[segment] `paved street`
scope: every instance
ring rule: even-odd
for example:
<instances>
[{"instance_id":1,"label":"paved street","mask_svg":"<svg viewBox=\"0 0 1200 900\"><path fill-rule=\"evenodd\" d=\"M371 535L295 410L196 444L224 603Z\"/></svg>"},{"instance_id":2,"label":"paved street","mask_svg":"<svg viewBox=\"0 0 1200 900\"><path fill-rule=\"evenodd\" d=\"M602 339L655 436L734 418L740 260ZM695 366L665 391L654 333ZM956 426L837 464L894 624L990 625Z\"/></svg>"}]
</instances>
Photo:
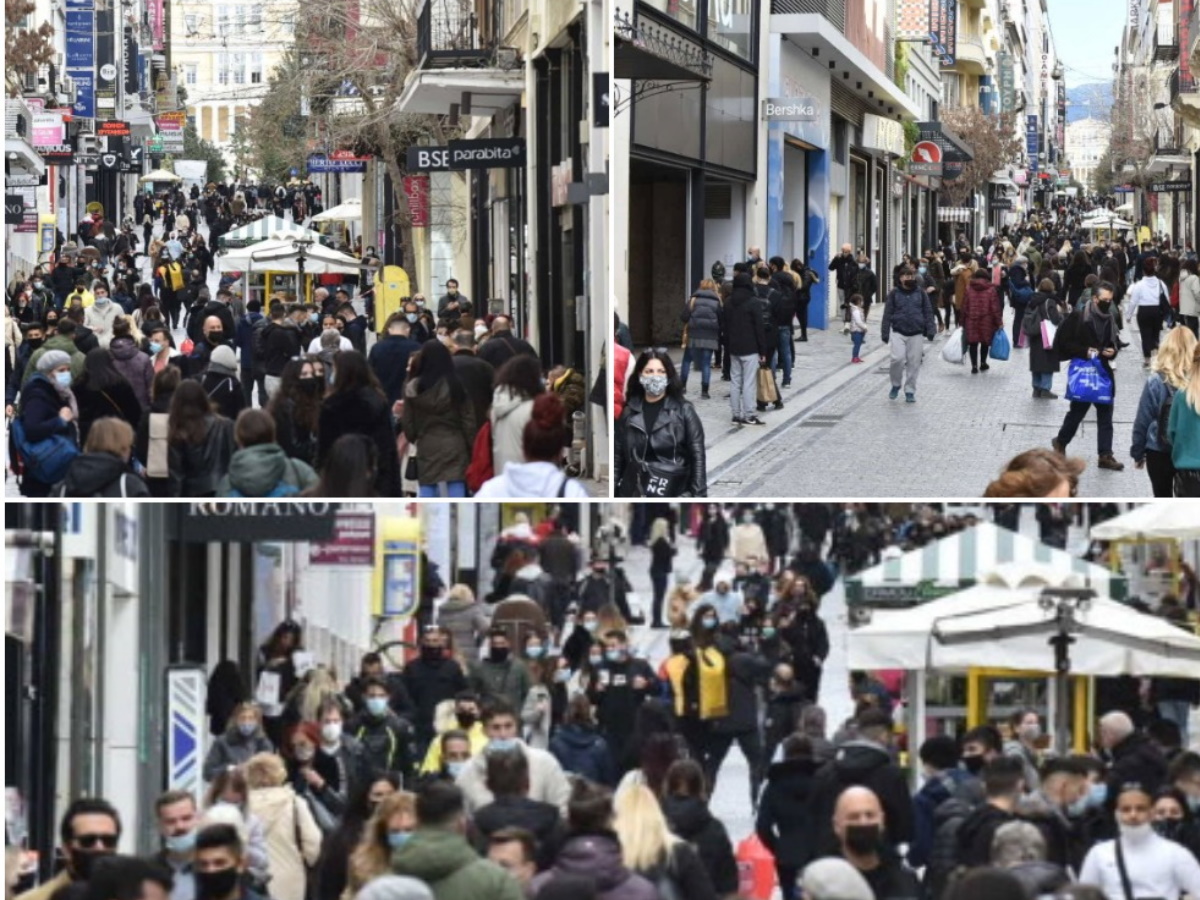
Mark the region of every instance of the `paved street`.
<instances>
[{"instance_id":1,"label":"paved street","mask_svg":"<svg viewBox=\"0 0 1200 900\"><path fill-rule=\"evenodd\" d=\"M894 496L913 497L977 497L1013 456L1032 447L1048 447L1068 409L1066 400L1032 400L1027 350L1014 350L1008 362L994 362L988 372L972 376L969 365L953 366L939 357L946 336L939 335L928 347L919 379L916 404L888 400L888 349L880 342L878 319L873 315L861 365L850 364L850 339L839 331L809 331L809 342L795 344L797 358L792 387L783 392L784 409L760 414L767 426L737 428L730 424L729 385L714 375L711 401L700 400L698 375L690 375L689 395L705 424L710 497ZM1095 417L1091 412L1068 450L1089 463L1079 483L1080 497L1148 497L1151 491L1145 472L1134 468L1128 456L1133 421L1144 378L1135 330L1127 329L1124 337L1132 343L1117 360L1114 454L1127 466L1120 474L1097 469ZM1065 393L1066 365L1054 381L1054 393ZM1011 310L1006 310L1006 327L1010 326Z\"/></svg>"}]
</instances>

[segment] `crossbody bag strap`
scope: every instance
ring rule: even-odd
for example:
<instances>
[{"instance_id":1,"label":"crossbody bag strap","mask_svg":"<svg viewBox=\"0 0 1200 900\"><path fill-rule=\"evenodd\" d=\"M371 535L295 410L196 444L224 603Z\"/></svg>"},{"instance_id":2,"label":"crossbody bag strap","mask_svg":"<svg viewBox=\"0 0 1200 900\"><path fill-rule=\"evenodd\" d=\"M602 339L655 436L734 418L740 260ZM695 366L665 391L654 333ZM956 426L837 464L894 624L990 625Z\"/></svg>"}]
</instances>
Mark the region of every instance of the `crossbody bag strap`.
<instances>
[{"instance_id":1,"label":"crossbody bag strap","mask_svg":"<svg viewBox=\"0 0 1200 900\"><path fill-rule=\"evenodd\" d=\"M1122 885L1122 888L1125 900L1135 900L1130 879L1126 867L1121 841L1118 837L1115 841L1115 852L1117 865Z\"/></svg>"}]
</instances>

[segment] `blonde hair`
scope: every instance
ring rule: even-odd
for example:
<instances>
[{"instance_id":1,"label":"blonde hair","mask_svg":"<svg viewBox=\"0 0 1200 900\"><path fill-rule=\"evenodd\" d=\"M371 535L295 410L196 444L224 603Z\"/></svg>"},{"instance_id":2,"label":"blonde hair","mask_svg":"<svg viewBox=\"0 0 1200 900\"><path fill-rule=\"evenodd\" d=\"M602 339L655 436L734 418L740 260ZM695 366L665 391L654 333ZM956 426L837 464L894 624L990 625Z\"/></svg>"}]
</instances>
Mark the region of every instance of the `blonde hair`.
<instances>
[{"instance_id":1,"label":"blonde hair","mask_svg":"<svg viewBox=\"0 0 1200 900\"><path fill-rule=\"evenodd\" d=\"M637 872L646 872L663 863L680 839L671 833L658 801L653 792L643 784L630 786L616 795L614 802L615 817L614 826L621 846L623 861L628 868Z\"/></svg>"},{"instance_id":2,"label":"blonde hair","mask_svg":"<svg viewBox=\"0 0 1200 900\"><path fill-rule=\"evenodd\" d=\"M475 597L474 593L468 585L461 583L456 583L447 591L447 599L452 600L461 600L470 603L474 603Z\"/></svg>"},{"instance_id":3,"label":"blonde hair","mask_svg":"<svg viewBox=\"0 0 1200 900\"><path fill-rule=\"evenodd\" d=\"M1192 358L1197 346L1197 340L1189 328L1181 324L1171 329L1161 343L1151 371L1157 372L1165 382L1177 389L1185 388L1188 384L1192 369Z\"/></svg>"},{"instance_id":4,"label":"blonde hair","mask_svg":"<svg viewBox=\"0 0 1200 900\"><path fill-rule=\"evenodd\" d=\"M669 538L669 522L664 518L657 518L652 521L648 544L652 546L659 538Z\"/></svg>"},{"instance_id":5,"label":"blonde hair","mask_svg":"<svg viewBox=\"0 0 1200 900\"><path fill-rule=\"evenodd\" d=\"M399 791L385 797L364 827L361 839L350 857L347 887L351 895L356 894L361 887L376 877L390 873L390 849L388 843L388 821L397 814L408 813L416 822L415 793Z\"/></svg>"},{"instance_id":6,"label":"blonde hair","mask_svg":"<svg viewBox=\"0 0 1200 900\"><path fill-rule=\"evenodd\" d=\"M319 721L319 709L324 700L331 697L336 698L340 695L334 674L327 668L323 666L318 666L309 674L307 684L299 684L296 689L300 691L299 700L299 713L302 721L313 722Z\"/></svg>"},{"instance_id":7,"label":"blonde hair","mask_svg":"<svg viewBox=\"0 0 1200 900\"><path fill-rule=\"evenodd\" d=\"M719 288L714 279L702 279L699 284L698 290L708 290L715 291Z\"/></svg>"},{"instance_id":8,"label":"blonde hair","mask_svg":"<svg viewBox=\"0 0 1200 900\"><path fill-rule=\"evenodd\" d=\"M1193 410L1200 412L1200 344L1198 344L1193 352L1191 372L1186 389L1186 400Z\"/></svg>"},{"instance_id":9,"label":"blonde hair","mask_svg":"<svg viewBox=\"0 0 1200 900\"><path fill-rule=\"evenodd\" d=\"M250 790L281 786L285 782L287 775L286 768L281 758L273 753L263 752L254 755L245 763L243 769L247 784Z\"/></svg>"}]
</instances>

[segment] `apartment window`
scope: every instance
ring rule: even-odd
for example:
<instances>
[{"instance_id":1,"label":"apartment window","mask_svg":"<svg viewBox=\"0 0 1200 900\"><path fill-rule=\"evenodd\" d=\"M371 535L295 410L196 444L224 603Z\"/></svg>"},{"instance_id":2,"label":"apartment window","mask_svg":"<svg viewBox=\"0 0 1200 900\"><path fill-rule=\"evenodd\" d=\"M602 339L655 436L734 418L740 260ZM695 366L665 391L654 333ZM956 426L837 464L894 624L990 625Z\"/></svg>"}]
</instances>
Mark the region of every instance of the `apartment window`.
<instances>
[{"instance_id":1,"label":"apartment window","mask_svg":"<svg viewBox=\"0 0 1200 900\"><path fill-rule=\"evenodd\" d=\"M197 64L185 64L185 84L189 85L193 85L197 83Z\"/></svg>"},{"instance_id":2,"label":"apartment window","mask_svg":"<svg viewBox=\"0 0 1200 900\"><path fill-rule=\"evenodd\" d=\"M184 19L186 32L190 36L194 36L198 31L198 22L196 14L185 14Z\"/></svg>"},{"instance_id":3,"label":"apartment window","mask_svg":"<svg viewBox=\"0 0 1200 900\"><path fill-rule=\"evenodd\" d=\"M227 53L219 53L217 56L217 83L223 85L229 83L229 58Z\"/></svg>"},{"instance_id":4,"label":"apartment window","mask_svg":"<svg viewBox=\"0 0 1200 900\"><path fill-rule=\"evenodd\" d=\"M245 71L244 58L242 54L238 53L231 55L231 66L234 83L239 84L245 83Z\"/></svg>"},{"instance_id":5,"label":"apartment window","mask_svg":"<svg viewBox=\"0 0 1200 900\"><path fill-rule=\"evenodd\" d=\"M254 84L259 84L263 82L262 72L263 66L263 55L259 52L248 54L248 65L249 83Z\"/></svg>"},{"instance_id":6,"label":"apartment window","mask_svg":"<svg viewBox=\"0 0 1200 900\"><path fill-rule=\"evenodd\" d=\"M294 15L287 15L281 22L281 29L284 35L294 35L295 27L295 22Z\"/></svg>"},{"instance_id":7,"label":"apartment window","mask_svg":"<svg viewBox=\"0 0 1200 900\"><path fill-rule=\"evenodd\" d=\"M260 8L254 7L249 11L248 26L254 34L260 33L262 26L262 16Z\"/></svg>"},{"instance_id":8,"label":"apartment window","mask_svg":"<svg viewBox=\"0 0 1200 900\"><path fill-rule=\"evenodd\" d=\"M236 9L234 34L244 34L246 29L246 9L242 6L238 6Z\"/></svg>"},{"instance_id":9,"label":"apartment window","mask_svg":"<svg viewBox=\"0 0 1200 900\"><path fill-rule=\"evenodd\" d=\"M218 7L217 28L217 36L224 37L229 34L230 21L229 18L229 7L225 6Z\"/></svg>"}]
</instances>

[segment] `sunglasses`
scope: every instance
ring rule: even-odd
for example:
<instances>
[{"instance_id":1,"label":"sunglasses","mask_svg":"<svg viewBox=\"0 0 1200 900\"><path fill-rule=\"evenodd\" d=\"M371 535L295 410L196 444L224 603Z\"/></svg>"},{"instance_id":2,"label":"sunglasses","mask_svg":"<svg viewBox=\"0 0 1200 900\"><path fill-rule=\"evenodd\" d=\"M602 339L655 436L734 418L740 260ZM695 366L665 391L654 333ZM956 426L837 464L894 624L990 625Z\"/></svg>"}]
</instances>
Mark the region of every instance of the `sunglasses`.
<instances>
[{"instance_id":1,"label":"sunglasses","mask_svg":"<svg viewBox=\"0 0 1200 900\"><path fill-rule=\"evenodd\" d=\"M85 834L81 835L76 835L73 839L74 843L83 848L90 849L100 845L107 849L115 849L119 841L119 836L111 834Z\"/></svg>"}]
</instances>

